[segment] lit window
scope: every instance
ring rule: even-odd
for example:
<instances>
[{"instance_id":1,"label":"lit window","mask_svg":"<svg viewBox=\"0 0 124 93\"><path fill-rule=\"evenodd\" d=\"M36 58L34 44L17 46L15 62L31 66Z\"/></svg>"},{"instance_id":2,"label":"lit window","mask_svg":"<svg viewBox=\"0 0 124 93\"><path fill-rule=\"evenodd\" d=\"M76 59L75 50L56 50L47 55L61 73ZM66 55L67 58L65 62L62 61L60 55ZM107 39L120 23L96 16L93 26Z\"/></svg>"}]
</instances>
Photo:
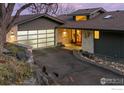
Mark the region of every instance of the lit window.
<instances>
[{"instance_id":1,"label":"lit window","mask_svg":"<svg viewBox=\"0 0 124 93\"><path fill-rule=\"evenodd\" d=\"M78 21L87 20L87 17L85 16L75 16L75 20Z\"/></svg>"},{"instance_id":2,"label":"lit window","mask_svg":"<svg viewBox=\"0 0 124 93\"><path fill-rule=\"evenodd\" d=\"M95 31L94 33L94 37L95 39L99 39L99 31Z\"/></svg>"}]
</instances>

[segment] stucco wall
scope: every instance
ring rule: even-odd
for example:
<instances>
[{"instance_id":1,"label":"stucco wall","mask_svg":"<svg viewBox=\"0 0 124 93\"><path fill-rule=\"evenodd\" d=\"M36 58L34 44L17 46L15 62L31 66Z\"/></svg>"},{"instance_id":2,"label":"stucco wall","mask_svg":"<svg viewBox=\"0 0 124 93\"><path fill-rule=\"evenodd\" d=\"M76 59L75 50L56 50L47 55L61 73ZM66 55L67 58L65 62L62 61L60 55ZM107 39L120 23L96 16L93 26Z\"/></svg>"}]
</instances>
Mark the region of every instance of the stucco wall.
<instances>
[{"instance_id":1,"label":"stucco wall","mask_svg":"<svg viewBox=\"0 0 124 93\"><path fill-rule=\"evenodd\" d=\"M85 51L87 51L91 53L94 53L94 44L93 31L83 31L82 36L82 49ZM87 32L88 32L88 33L87 34Z\"/></svg>"},{"instance_id":2,"label":"stucco wall","mask_svg":"<svg viewBox=\"0 0 124 93\"><path fill-rule=\"evenodd\" d=\"M19 27L15 26L7 33L6 37L6 41L9 42L16 42L17 40L17 32L18 28ZM13 36L12 34L13 31Z\"/></svg>"}]
</instances>

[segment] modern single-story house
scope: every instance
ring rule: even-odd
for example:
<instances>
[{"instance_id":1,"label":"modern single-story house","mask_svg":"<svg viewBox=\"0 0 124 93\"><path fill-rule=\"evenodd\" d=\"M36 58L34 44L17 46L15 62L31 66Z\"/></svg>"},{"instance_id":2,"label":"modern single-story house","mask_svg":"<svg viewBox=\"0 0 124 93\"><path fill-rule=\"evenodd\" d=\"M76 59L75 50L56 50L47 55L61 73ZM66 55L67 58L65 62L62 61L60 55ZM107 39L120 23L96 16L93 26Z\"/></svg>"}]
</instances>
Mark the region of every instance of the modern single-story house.
<instances>
[{"instance_id":1,"label":"modern single-story house","mask_svg":"<svg viewBox=\"0 0 124 93\"><path fill-rule=\"evenodd\" d=\"M16 24L7 35L7 42L13 42L30 45L34 48L42 48L46 47L57 46L58 43L61 43L65 45L65 47L72 46L74 47L79 46L82 50L87 51L91 53L94 53L108 56L124 58L124 11L120 10L116 11L106 11L105 9L101 8L92 8L90 9L80 9L73 12L69 14L63 15L57 16L59 17L55 17L45 14L23 15L19 17L16 21Z\"/></svg>"}]
</instances>

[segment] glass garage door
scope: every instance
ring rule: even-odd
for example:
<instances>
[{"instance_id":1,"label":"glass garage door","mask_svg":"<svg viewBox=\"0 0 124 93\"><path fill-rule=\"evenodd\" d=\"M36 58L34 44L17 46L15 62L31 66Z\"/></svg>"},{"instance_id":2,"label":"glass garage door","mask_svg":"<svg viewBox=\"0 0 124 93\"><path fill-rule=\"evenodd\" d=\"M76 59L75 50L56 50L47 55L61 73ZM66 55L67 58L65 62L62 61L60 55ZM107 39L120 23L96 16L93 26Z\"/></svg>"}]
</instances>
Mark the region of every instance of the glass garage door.
<instances>
[{"instance_id":1,"label":"glass garage door","mask_svg":"<svg viewBox=\"0 0 124 93\"><path fill-rule=\"evenodd\" d=\"M17 42L23 44L32 46L34 48L47 47L54 46L54 29L51 29L47 30L39 30L25 31L18 31L17 34Z\"/></svg>"}]
</instances>

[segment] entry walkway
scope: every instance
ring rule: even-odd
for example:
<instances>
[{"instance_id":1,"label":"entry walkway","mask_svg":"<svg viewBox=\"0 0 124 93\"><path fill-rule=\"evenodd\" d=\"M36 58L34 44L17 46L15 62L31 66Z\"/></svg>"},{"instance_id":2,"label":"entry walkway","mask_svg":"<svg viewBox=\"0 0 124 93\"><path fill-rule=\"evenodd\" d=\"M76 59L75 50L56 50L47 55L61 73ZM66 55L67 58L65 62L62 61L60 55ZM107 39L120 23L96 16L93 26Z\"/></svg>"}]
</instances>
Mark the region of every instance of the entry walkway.
<instances>
[{"instance_id":1,"label":"entry walkway","mask_svg":"<svg viewBox=\"0 0 124 93\"><path fill-rule=\"evenodd\" d=\"M82 49L81 46L78 46L74 44L65 44L65 45L64 49L73 50L78 50Z\"/></svg>"}]
</instances>

